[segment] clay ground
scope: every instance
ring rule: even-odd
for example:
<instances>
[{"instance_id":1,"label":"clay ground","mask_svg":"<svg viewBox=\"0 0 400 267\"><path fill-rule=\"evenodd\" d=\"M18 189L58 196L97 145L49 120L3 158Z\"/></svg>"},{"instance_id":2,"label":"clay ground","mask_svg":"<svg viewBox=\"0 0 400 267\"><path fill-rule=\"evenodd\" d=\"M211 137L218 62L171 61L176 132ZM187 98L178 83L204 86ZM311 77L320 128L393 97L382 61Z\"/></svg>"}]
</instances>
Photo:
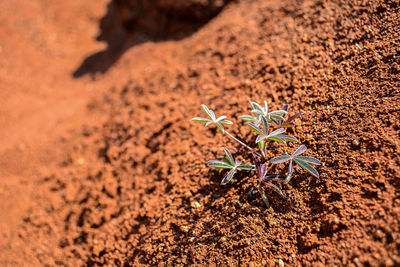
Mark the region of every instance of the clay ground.
<instances>
[{"instance_id":1,"label":"clay ground","mask_svg":"<svg viewBox=\"0 0 400 267\"><path fill-rule=\"evenodd\" d=\"M116 60L105 58L101 64L111 64L105 71L74 77L74 73L88 56L105 49L105 44L95 40L101 19L107 11L108 1L4 0L0 5L0 266L97 266L183 265L320 266L400 266L400 122L400 6L398 1L343 1L245 0L230 3L220 14L191 35L178 41L146 42L130 47ZM236 123L229 128L235 135L250 143L255 139L237 118L248 112L250 99L257 101L267 100L275 110L285 103L291 104L291 112L301 111L305 113L292 133L310 149L306 152L322 160L319 180L298 169L290 184L280 184L285 198L267 190L272 206L267 210L259 196L249 196L248 191L256 182L256 175L242 175L232 184L220 186L221 175L205 166L206 159L219 157L223 144L246 160L249 154L217 132L191 123L190 118L201 115L200 103L208 104L218 114L224 113ZM297 145L290 144L287 151L293 151Z\"/></svg>"}]
</instances>

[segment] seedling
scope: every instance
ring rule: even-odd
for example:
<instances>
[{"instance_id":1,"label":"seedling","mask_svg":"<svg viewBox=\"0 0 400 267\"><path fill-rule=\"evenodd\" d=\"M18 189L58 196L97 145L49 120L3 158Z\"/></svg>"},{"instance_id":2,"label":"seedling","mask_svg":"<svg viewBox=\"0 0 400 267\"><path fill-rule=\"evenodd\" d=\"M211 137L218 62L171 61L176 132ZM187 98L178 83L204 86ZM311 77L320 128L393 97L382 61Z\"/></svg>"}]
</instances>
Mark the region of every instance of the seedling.
<instances>
[{"instance_id":1,"label":"seedling","mask_svg":"<svg viewBox=\"0 0 400 267\"><path fill-rule=\"evenodd\" d=\"M232 181L237 171L257 171L258 178L258 183L257 188L266 206L269 207L269 201L265 193L262 189L262 184L276 191L280 196L284 196L280 188L271 181L282 181L288 184L293 174L293 162L297 163L302 168L310 173L319 179L318 171L309 164L321 165L320 161L314 157L304 156L299 156L307 150L306 145L301 145L292 155L286 154L273 158L268 161L267 152L267 142L274 142L284 144L288 142L299 142L297 138L286 134L286 128L295 126L294 119L304 114L299 112L285 119L289 109L289 105L285 104L281 110L273 111L269 112L266 100L263 108L256 102L250 101L250 103L254 116L248 115L240 116L240 119L244 120L249 128L257 134L255 142L258 146L259 152L231 134L224 128L224 125L231 125L234 123L226 119L226 116L216 117L214 112L205 105L201 104L208 118L197 117L192 119L193 122L204 122L206 127L214 125L220 129L222 133L252 152L252 158L254 165L243 163L235 159L227 148L223 147L226 156L221 160L210 160L207 162L210 167L217 169L228 169L228 172L221 181L221 185L225 185ZM268 163L273 164L283 163L289 162L288 173L284 175L278 174L268 175ZM270 127L276 127L270 132Z\"/></svg>"}]
</instances>

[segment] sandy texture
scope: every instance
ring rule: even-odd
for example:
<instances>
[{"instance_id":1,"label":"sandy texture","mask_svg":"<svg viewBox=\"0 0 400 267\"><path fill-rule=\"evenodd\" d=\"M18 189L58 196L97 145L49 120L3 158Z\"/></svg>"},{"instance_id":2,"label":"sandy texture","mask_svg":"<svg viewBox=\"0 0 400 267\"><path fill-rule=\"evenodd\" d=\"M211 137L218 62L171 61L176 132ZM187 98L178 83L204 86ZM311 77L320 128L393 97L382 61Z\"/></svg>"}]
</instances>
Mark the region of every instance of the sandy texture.
<instances>
[{"instance_id":1,"label":"sandy texture","mask_svg":"<svg viewBox=\"0 0 400 267\"><path fill-rule=\"evenodd\" d=\"M60 140L55 142L54 153L62 149L62 153L27 186L34 189L27 199L25 212L17 216L15 230L19 235L9 242L23 242L17 254L38 264L77 266L82 265L196 265L307 266L400 266L400 158L399 154L400 112L400 7L398 1L243 1L231 4L195 34L180 41L141 45L131 48L103 78L109 85L99 96L92 98L84 112L102 114L102 119L87 121L83 127L78 124ZM250 99L257 101L268 100L275 109L286 103L290 104L292 112L301 111L306 112L292 133L310 148L307 154L317 156L324 164L319 169L321 176L319 180L298 169L290 184L280 184L286 198L281 198L272 191L267 191L273 207L266 210L260 197L250 197L247 192L256 182L256 176L239 175L234 183L220 187L221 174L208 168L205 160L221 156L221 146L225 145L238 157L247 160L251 155L218 132L190 122L190 118L201 114L200 103L208 104L217 114L223 113L236 122L230 129L236 135L250 143L255 139L237 118L248 113ZM141 55L143 60L138 64L135 55ZM298 146L291 145L286 149L290 152ZM4 263L12 263L14 259L6 258Z\"/></svg>"}]
</instances>

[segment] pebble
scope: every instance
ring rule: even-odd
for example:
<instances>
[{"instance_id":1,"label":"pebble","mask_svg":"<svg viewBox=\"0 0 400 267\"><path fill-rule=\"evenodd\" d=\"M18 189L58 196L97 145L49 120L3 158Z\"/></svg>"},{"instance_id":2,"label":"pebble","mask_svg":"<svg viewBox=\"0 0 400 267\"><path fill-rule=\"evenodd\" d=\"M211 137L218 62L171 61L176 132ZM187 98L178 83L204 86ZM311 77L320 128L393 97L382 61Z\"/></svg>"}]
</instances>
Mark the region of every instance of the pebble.
<instances>
[{"instance_id":1,"label":"pebble","mask_svg":"<svg viewBox=\"0 0 400 267\"><path fill-rule=\"evenodd\" d=\"M278 262L278 266L280 267L284 267L284 263L283 260L279 259Z\"/></svg>"},{"instance_id":2,"label":"pebble","mask_svg":"<svg viewBox=\"0 0 400 267\"><path fill-rule=\"evenodd\" d=\"M196 209L201 207L201 204L200 203L196 201L192 201L190 205L191 205L192 208L196 208Z\"/></svg>"},{"instance_id":3,"label":"pebble","mask_svg":"<svg viewBox=\"0 0 400 267\"><path fill-rule=\"evenodd\" d=\"M189 231L189 227L187 226L181 226L180 228L182 232L188 233L187 232Z\"/></svg>"},{"instance_id":4,"label":"pebble","mask_svg":"<svg viewBox=\"0 0 400 267\"><path fill-rule=\"evenodd\" d=\"M354 146L359 146L359 144L360 144L358 140L354 139L352 143Z\"/></svg>"},{"instance_id":5,"label":"pebble","mask_svg":"<svg viewBox=\"0 0 400 267\"><path fill-rule=\"evenodd\" d=\"M192 195L191 191L186 191L184 194L185 197L188 198L192 197Z\"/></svg>"}]
</instances>

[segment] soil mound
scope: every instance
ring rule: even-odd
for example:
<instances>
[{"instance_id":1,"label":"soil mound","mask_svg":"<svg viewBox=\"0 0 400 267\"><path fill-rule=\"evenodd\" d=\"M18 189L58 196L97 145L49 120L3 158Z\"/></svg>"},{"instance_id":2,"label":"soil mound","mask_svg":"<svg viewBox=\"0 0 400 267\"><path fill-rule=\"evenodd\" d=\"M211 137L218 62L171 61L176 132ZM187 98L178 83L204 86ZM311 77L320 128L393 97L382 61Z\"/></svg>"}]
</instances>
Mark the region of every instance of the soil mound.
<instances>
[{"instance_id":1,"label":"soil mound","mask_svg":"<svg viewBox=\"0 0 400 267\"><path fill-rule=\"evenodd\" d=\"M44 175L39 184L30 213L25 218L20 233L27 246L25 253L34 255L42 264L75 266L80 265L114 265L119 266L196 264L207 265L243 265L262 266L286 263L290 265L380 265L391 266L400 265L400 158L399 154L400 114L400 7L398 1L293 1L239 1L223 11L217 18L191 37L177 42L171 53L163 55L167 63L144 69L141 78L133 80L124 87L111 90L89 106L110 113L107 122L84 128L79 134L73 134L67 139L71 144L68 155L58 168ZM288 102L292 111L306 112L294 130L296 136L324 163L319 180L299 171L289 185L282 185L285 199L268 190L272 208L266 210L260 197L248 197L248 191L257 178L243 176L232 184L219 186L221 175L207 168L204 161L220 155L222 143L232 151L247 153L221 135L190 123L190 118L199 115L201 102L233 119L247 112L249 99L256 101L268 100L275 109ZM248 130L237 123L230 128L239 138L252 142Z\"/></svg>"}]
</instances>

